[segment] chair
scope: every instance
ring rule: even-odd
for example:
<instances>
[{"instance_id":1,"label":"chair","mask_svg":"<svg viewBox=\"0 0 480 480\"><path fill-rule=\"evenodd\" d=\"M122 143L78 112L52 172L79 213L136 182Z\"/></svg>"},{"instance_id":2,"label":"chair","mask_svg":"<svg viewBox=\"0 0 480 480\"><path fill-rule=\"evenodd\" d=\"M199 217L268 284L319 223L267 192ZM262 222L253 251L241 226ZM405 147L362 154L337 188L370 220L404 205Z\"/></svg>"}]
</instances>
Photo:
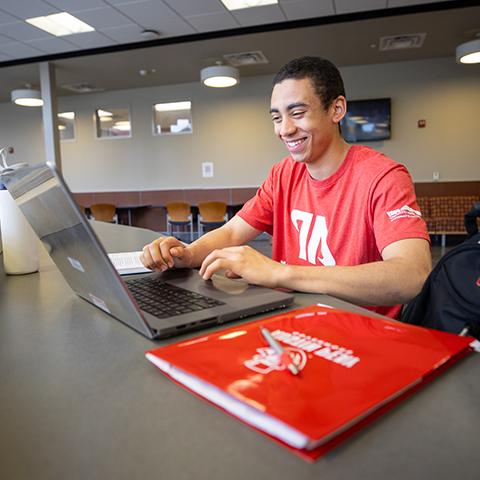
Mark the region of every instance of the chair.
<instances>
[{"instance_id":1,"label":"chair","mask_svg":"<svg viewBox=\"0 0 480 480\"><path fill-rule=\"evenodd\" d=\"M190 237L190 241L193 241L193 219L191 211L191 205L185 202L169 202L166 204L167 216L167 227L168 235L174 236L173 227L189 227ZM176 234L179 234L178 229Z\"/></svg>"},{"instance_id":2,"label":"chair","mask_svg":"<svg viewBox=\"0 0 480 480\"><path fill-rule=\"evenodd\" d=\"M198 225L199 236L204 234L206 229L215 229L225 224L228 219L227 214L227 206L225 202L217 201L211 201L209 202L199 202L198 205L199 210Z\"/></svg>"},{"instance_id":3,"label":"chair","mask_svg":"<svg viewBox=\"0 0 480 480\"><path fill-rule=\"evenodd\" d=\"M91 213L94 220L113 223L118 223L118 218L116 210L116 206L112 204L91 204L90 209Z\"/></svg>"}]
</instances>

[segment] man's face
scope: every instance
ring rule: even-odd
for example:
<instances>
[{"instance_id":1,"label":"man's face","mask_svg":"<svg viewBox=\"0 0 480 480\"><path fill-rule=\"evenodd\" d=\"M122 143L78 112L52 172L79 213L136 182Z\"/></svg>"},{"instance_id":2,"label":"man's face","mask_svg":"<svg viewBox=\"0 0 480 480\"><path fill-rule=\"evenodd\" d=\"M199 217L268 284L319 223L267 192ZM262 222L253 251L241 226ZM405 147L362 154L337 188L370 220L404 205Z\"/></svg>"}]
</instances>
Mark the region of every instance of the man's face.
<instances>
[{"instance_id":1,"label":"man's face","mask_svg":"<svg viewBox=\"0 0 480 480\"><path fill-rule=\"evenodd\" d=\"M321 160L336 134L338 136L338 121L334 121L335 111L334 104L326 110L316 93L310 79L304 79L287 79L274 86L271 99L271 114L274 125L275 134L282 140L295 161L310 164Z\"/></svg>"}]
</instances>

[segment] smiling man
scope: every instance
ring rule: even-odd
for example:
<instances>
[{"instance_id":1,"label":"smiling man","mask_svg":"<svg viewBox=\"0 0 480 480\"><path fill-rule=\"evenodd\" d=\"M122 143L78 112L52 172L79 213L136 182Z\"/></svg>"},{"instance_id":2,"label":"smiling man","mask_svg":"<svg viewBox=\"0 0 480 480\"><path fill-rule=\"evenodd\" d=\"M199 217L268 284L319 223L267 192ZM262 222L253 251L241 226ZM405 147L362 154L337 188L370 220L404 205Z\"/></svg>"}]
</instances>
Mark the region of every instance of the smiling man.
<instances>
[{"instance_id":1,"label":"smiling man","mask_svg":"<svg viewBox=\"0 0 480 480\"><path fill-rule=\"evenodd\" d=\"M347 144L342 137L339 125L346 112L346 103L343 81L337 68L327 60L315 57L303 57L287 63L274 78L270 109L275 133L288 149L289 156L274 166L255 196L227 224L186 246L173 237L160 238L143 248L142 260L146 267L163 270L175 267L200 267L200 273L206 281L218 270L225 270L228 277L242 277L251 283L272 287L282 287L298 291L329 294L366 307L394 318L398 318L401 306L418 293L431 268L429 237L417 205L411 177L405 168L382 154L367 147ZM245 244L264 231L273 236L272 258L268 258Z\"/></svg>"}]
</instances>

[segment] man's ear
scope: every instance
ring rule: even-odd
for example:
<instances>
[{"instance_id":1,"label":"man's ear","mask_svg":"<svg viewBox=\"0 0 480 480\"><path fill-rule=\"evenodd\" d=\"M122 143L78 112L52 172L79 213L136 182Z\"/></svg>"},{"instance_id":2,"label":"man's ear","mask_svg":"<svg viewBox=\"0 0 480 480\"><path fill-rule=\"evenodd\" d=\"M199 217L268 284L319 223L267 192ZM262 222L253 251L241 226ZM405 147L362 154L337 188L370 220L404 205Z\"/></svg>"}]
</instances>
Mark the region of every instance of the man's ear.
<instances>
[{"instance_id":1,"label":"man's ear","mask_svg":"<svg viewBox=\"0 0 480 480\"><path fill-rule=\"evenodd\" d=\"M347 110L347 105L346 98L343 96L338 96L332 103L331 108L332 116L332 120L333 122L338 124L343 119L346 114Z\"/></svg>"}]
</instances>

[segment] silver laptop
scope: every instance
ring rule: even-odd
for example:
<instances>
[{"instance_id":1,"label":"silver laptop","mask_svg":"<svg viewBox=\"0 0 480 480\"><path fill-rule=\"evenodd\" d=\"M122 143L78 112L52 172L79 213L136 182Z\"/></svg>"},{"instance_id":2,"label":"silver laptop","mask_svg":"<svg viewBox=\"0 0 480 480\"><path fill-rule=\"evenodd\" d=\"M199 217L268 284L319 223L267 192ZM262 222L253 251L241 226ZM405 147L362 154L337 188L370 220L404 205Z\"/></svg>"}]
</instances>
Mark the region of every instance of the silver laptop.
<instances>
[{"instance_id":1,"label":"silver laptop","mask_svg":"<svg viewBox=\"0 0 480 480\"><path fill-rule=\"evenodd\" d=\"M153 273L120 277L84 214L80 211L71 193L60 174L49 164L39 164L4 173L1 179L44 245L70 287L82 298L149 338L163 338L287 306L293 302L293 295L262 287L252 286L217 276L215 281L203 281L195 270L185 269L171 270L164 273Z\"/></svg>"}]
</instances>

